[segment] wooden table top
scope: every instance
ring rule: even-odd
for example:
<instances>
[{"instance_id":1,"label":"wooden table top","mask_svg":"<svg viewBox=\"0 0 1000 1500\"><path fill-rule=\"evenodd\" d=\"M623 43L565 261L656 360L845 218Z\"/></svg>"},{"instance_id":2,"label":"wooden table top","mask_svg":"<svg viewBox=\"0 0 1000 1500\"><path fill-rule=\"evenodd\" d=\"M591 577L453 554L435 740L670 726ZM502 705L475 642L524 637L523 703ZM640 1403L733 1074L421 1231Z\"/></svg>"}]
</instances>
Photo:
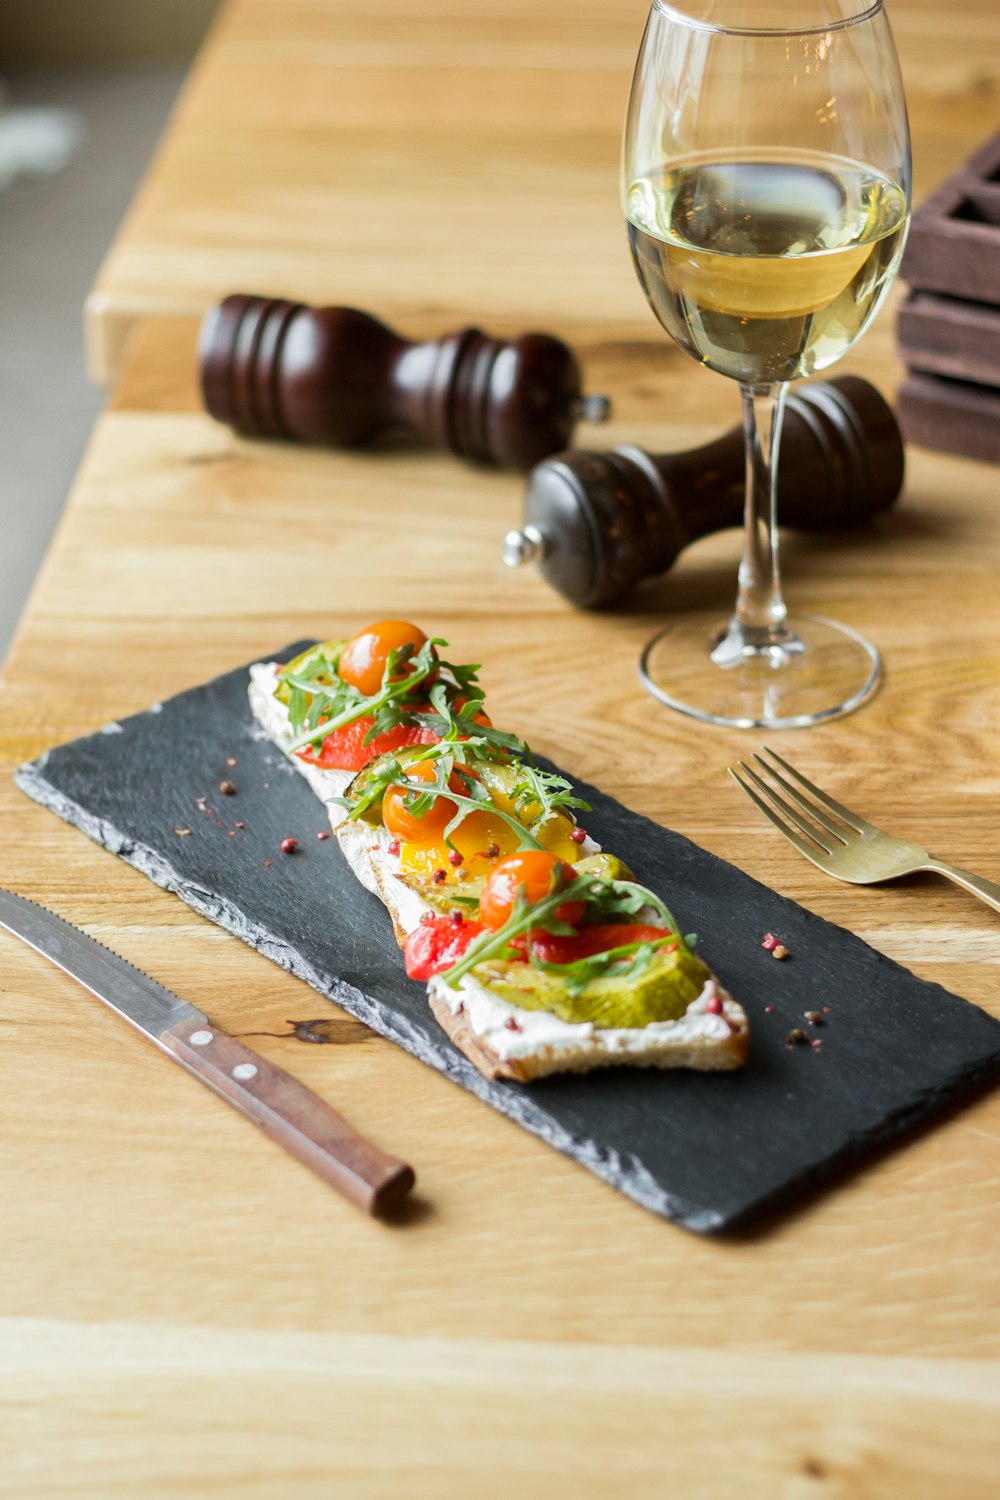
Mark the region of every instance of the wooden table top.
<instances>
[{"instance_id":1,"label":"wooden table top","mask_svg":"<svg viewBox=\"0 0 1000 1500\"><path fill-rule=\"evenodd\" d=\"M255 1036L252 1045L299 1076L387 1149L413 1162L419 1197L400 1223L365 1218L39 957L0 939L0 1493L107 1497L890 1497L979 1500L995 1494L1000 1393L997 1265L1000 1094L975 1100L760 1234L701 1240L648 1214L418 1062L374 1035L359 1046L305 1046L287 1036ZM639 647L666 616L695 602L731 603L739 537L731 532L700 543L619 612L576 613L531 570L509 573L499 539L520 518L522 480L423 452L331 453L241 440L200 412L194 380L195 319L161 314L170 298L133 327L128 353L5 667L0 699L0 883L50 905L238 1033L286 1033L288 1021L335 1013L313 992L22 796L9 772L48 747L310 633L337 636L375 617L401 614L449 638L458 659L479 660L496 722L530 728L534 748L997 1015L1000 918L956 889L930 878L867 891L827 881L771 832L723 774L734 757L756 748L759 737L705 728L658 709L634 675ZM827 538L786 537L787 592L793 605L833 615L875 638L887 662L879 696L851 718L788 736L786 748L811 776L885 824L996 880L1000 609L994 584L1000 549L995 471L914 449L897 509L832 546ZM623 259L594 271L587 302L547 281L536 301L524 275L491 281L481 266L456 256L428 296L350 252L324 286L294 257L264 289L250 259L229 276L221 256L189 295L192 309L220 289L292 290L308 298L347 287L379 311L412 311L416 332L455 326L496 306L498 328L545 320L579 350L590 385L616 401L605 429L581 428L578 442L692 446L736 421L730 384L698 370L652 326ZM270 31L263 2L229 8L199 70L131 228L152 226L159 187L192 160L191 119L209 109L209 79L233 69L223 117L254 66L261 136L228 136L232 162L265 151L307 21L315 21L317 57L357 69L353 90L328 91L304 68L300 93L303 137L332 91L351 181L331 185L331 203L350 207L391 137L413 35L396 4L287 6L288 32ZM910 94L916 135L928 142L938 129L941 175L995 127L995 53L975 42L968 5L938 21L930 4L895 4L900 34L940 51L940 76ZM474 7L429 6L424 57L454 118L483 95L485 73L465 80L455 61L497 53L490 99L506 105L504 152L526 202L535 191L520 154L540 151L514 26L504 36ZM586 117L587 82L599 88L585 154L625 86L640 12L612 28L609 7L580 6L581 24L567 40L563 7L507 7L518 26L537 29L547 87L564 70L566 132ZM888 392L894 369L891 310L841 368L866 375ZM525 245L523 217L497 215L493 255ZM343 45L332 18L351 16Z\"/></svg>"},{"instance_id":2,"label":"wooden table top","mask_svg":"<svg viewBox=\"0 0 1000 1500\"><path fill-rule=\"evenodd\" d=\"M246 291L364 307L421 329L478 322L500 331L574 323L583 308L609 338L649 338L649 316L631 270L617 199L620 139L631 76L649 0L506 0L500 5L435 0L227 0L202 51L149 173L95 280L85 317L91 373L100 382L112 378L135 317L199 312L228 291ZM910 106L917 199L949 174L996 125L1000 92L1000 10L994 0L968 0L943 8L939 0L888 0Z\"/></svg>"}]
</instances>

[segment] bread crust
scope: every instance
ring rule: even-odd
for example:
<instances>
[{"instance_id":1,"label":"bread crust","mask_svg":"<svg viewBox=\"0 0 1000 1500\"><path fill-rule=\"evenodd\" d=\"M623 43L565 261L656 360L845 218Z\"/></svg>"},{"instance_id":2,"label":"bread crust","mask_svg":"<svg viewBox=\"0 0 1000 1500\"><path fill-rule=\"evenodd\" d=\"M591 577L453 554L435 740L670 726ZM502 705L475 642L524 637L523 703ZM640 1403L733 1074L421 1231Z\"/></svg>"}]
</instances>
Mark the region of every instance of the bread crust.
<instances>
[{"instance_id":1,"label":"bread crust","mask_svg":"<svg viewBox=\"0 0 1000 1500\"><path fill-rule=\"evenodd\" d=\"M667 1038L638 1052L625 1053L602 1050L591 1042L572 1049L541 1046L529 1057L501 1058L470 1025L463 1008L457 1012L432 991L429 995L429 1004L435 1018L455 1044L488 1080L503 1078L526 1083L538 1078L564 1072L585 1073L602 1067L621 1066L665 1069L684 1068L702 1071L728 1071L741 1067L745 1060L749 1041L749 1026L743 1009L728 995L724 1003L724 1014L731 1030L727 1039L698 1037L682 1040Z\"/></svg>"}]
</instances>

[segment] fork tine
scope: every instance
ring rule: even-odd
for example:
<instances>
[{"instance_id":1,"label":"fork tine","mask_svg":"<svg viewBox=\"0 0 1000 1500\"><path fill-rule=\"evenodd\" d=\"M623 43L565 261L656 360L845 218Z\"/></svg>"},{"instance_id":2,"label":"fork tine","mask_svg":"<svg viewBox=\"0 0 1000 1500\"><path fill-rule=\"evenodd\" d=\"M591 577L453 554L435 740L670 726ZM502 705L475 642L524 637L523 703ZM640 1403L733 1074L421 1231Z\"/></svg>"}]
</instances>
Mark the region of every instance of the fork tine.
<instances>
[{"instance_id":1,"label":"fork tine","mask_svg":"<svg viewBox=\"0 0 1000 1500\"><path fill-rule=\"evenodd\" d=\"M805 812L830 835L843 846L855 839L855 830L846 826L841 819L836 822L816 803L797 790L794 785L759 755L755 753L754 758L760 766L775 783L786 791ZM769 782L758 782L768 794L777 800L781 800Z\"/></svg>"},{"instance_id":2,"label":"fork tine","mask_svg":"<svg viewBox=\"0 0 1000 1500\"><path fill-rule=\"evenodd\" d=\"M832 854L831 840L837 836L833 833L827 834L820 818L814 822L804 817L771 786L758 775L746 762L740 761L738 767L770 801L775 806L826 854ZM842 836L837 842L844 844Z\"/></svg>"},{"instance_id":3,"label":"fork tine","mask_svg":"<svg viewBox=\"0 0 1000 1500\"><path fill-rule=\"evenodd\" d=\"M878 833L878 829L824 792L800 773L779 755L769 747L763 746L763 750L829 811L858 833ZM775 772L772 767L767 767L777 779L781 779L779 773ZM783 782L789 792L795 795L794 788ZM768 764L756 756L763 766Z\"/></svg>"},{"instance_id":4,"label":"fork tine","mask_svg":"<svg viewBox=\"0 0 1000 1500\"><path fill-rule=\"evenodd\" d=\"M730 766L726 769L736 783L755 804L764 815L788 841L795 848L810 861L821 866L826 862L826 856L816 845L809 843L785 823L775 810L759 796L750 785L745 782L734 767Z\"/></svg>"}]
</instances>

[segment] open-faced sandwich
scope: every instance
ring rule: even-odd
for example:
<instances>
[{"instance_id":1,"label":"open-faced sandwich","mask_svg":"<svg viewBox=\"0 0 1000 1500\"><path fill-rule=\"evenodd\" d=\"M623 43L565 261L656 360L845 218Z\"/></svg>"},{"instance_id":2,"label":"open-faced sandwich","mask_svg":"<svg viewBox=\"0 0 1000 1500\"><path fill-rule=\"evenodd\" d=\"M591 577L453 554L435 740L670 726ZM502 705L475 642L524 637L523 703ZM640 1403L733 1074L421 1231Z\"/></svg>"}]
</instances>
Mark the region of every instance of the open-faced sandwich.
<instances>
[{"instance_id":1,"label":"open-faced sandwich","mask_svg":"<svg viewBox=\"0 0 1000 1500\"><path fill-rule=\"evenodd\" d=\"M636 882L620 859L601 851L576 822L576 812L588 810L565 778L536 765L523 739L495 728L485 712L475 667L453 665L439 655L443 640L431 640L408 622L382 621L345 642L323 642L285 665L258 663L251 668L250 706L271 739L291 757L326 806L344 855L362 884L380 896L390 913L410 978L428 982L429 1007L453 1040L487 1076L527 1080L558 1071L584 1071L611 1064L729 1070L744 1062L748 1037L746 1015L693 950L659 897Z\"/></svg>"}]
</instances>

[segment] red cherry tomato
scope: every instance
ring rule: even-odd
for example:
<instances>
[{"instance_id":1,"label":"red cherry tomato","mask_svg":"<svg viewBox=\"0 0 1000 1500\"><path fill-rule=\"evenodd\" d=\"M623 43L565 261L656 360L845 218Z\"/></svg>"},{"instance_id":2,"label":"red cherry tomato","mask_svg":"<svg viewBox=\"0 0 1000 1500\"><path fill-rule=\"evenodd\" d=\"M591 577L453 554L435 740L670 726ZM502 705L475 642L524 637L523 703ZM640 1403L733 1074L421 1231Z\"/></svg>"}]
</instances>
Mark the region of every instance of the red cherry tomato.
<instances>
[{"instance_id":1,"label":"red cherry tomato","mask_svg":"<svg viewBox=\"0 0 1000 1500\"><path fill-rule=\"evenodd\" d=\"M568 964L624 945L643 942L654 943L673 936L667 930L644 924L620 923L604 923L586 926L573 936L542 932L532 935L531 946L532 954L543 962L557 964ZM523 939L516 939L517 943L523 943Z\"/></svg>"},{"instance_id":2,"label":"red cherry tomato","mask_svg":"<svg viewBox=\"0 0 1000 1500\"><path fill-rule=\"evenodd\" d=\"M486 879L480 899L480 917L484 924L494 930L499 928L510 918L519 893L529 902L539 901L550 893L557 868L567 884L577 877L572 865L543 850L523 850L499 859ZM564 902L555 910L557 920L573 925L580 922L586 904L581 900Z\"/></svg>"},{"instance_id":3,"label":"red cherry tomato","mask_svg":"<svg viewBox=\"0 0 1000 1500\"><path fill-rule=\"evenodd\" d=\"M424 980L451 967L463 957L472 942L484 929L479 922L470 920L456 921L449 917L441 916L421 924L408 935L404 947L404 956L407 975L413 979Z\"/></svg>"},{"instance_id":4,"label":"red cherry tomato","mask_svg":"<svg viewBox=\"0 0 1000 1500\"><path fill-rule=\"evenodd\" d=\"M436 795L425 813L421 816L414 814L406 805L407 788L392 786L385 793L382 806L382 821L392 835L407 842L418 843L439 837L458 809L450 798L440 794ZM406 779L419 791L419 784L434 783L437 774L436 767L430 760L417 763L406 770ZM448 783L452 791L463 792L464 787L453 770Z\"/></svg>"},{"instance_id":5,"label":"red cherry tomato","mask_svg":"<svg viewBox=\"0 0 1000 1500\"><path fill-rule=\"evenodd\" d=\"M374 623L355 635L344 647L339 660L338 671L340 678L367 696L372 696L380 690L389 653L410 644L416 653L427 641L425 633L411 623L397 620L385 620Z\"/></svg>"},{"instance_id":6,"label":"red cherry tomato","mask_svg":"<svg viewBox=\"0 0 1000 1500\"><path fill-rule=\"evenodd\" d=\"M414 725L399 725L378 735L368 745L363 740L375 722L373 715L365 715L326 736L316 752L308 748L297 752L298 758L320 767L359 770L375 757L412 745L436 743L440 737L431 730Z\"/></svg>"}]
</instances>

